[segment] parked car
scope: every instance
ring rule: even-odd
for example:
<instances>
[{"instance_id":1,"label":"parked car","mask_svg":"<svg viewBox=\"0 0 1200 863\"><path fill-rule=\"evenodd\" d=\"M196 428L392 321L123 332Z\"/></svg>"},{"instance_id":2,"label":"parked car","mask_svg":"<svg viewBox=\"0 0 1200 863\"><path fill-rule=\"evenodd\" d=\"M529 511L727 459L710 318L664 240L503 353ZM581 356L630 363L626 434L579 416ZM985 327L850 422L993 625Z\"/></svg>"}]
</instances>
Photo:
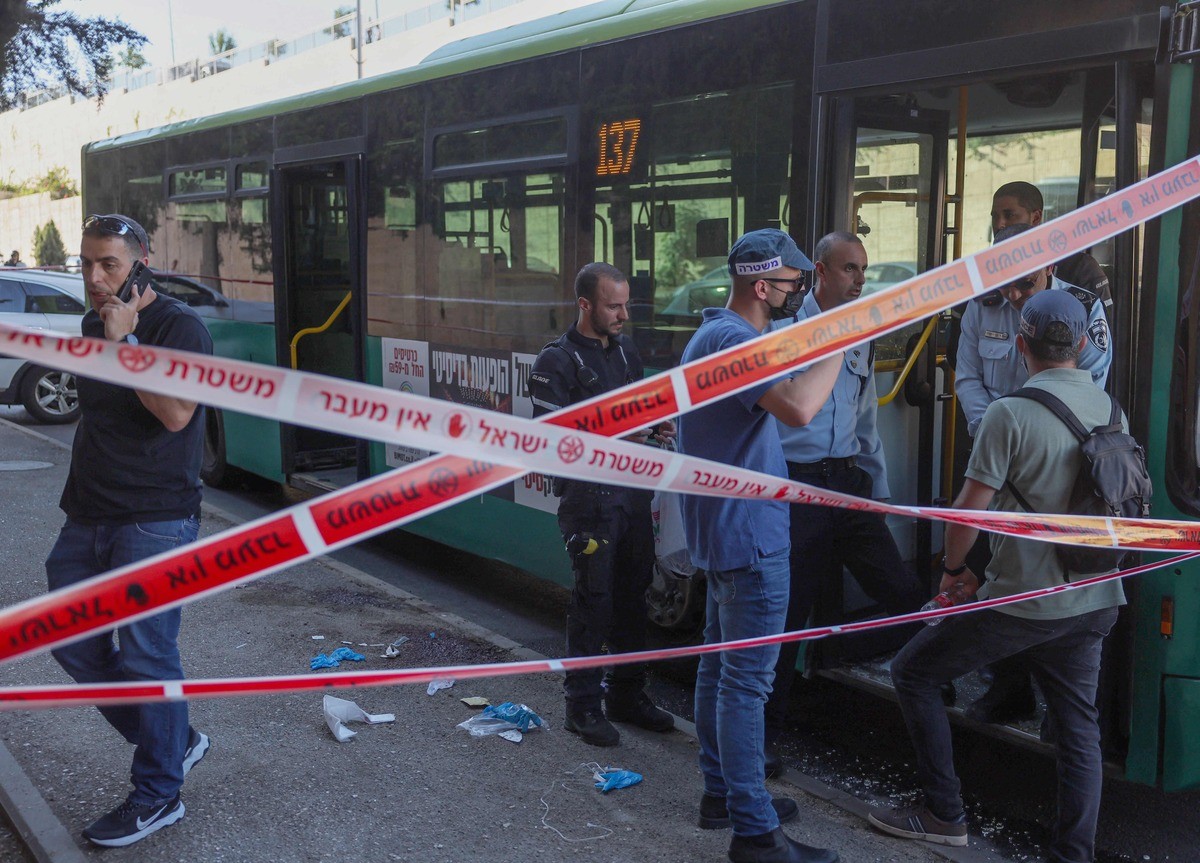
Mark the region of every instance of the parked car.
<instances>
[{"instance_id":1,"label":"parked car","mask_svg":"<svg viewBox=\"0 0 1200 863\"><path fill-rule=\"evenodd\" d=\"M87 306L83 280L80 275L31 270L0 270L0 323L22 326L76 336L81 334L81 321ZM0 404L22 405L35 420L47 424L67 423L76 420L79 414L79 399L75 376L71 373L43 367L22 359L0 355Z\"/></svg>"},{"instance_id":2,"label":"parked car","mask_svg":"<svg viewBox=\"0 0 1200 863\"><path fill-rule=\"evenodd\" d=\"M886 262L877 264L872 262L867 268L865 275L865 282L862 293L863 296L879 291L911 278L917 274L915 265L907 262Z\"/></svg>"},{"instance_id":3,"label":"parked car","mask_svg":"<svg viewBox=\"0 0 1200 863\"><path fill-rule=\"evenodd\" d=\"M227 297L217 289L188 277L173 273L153 271L153 287L156 292L169 296L187 305L202 317L261 323L274 323L274 307L271 303L234 299Z\"/></svg>"}]
</instances>

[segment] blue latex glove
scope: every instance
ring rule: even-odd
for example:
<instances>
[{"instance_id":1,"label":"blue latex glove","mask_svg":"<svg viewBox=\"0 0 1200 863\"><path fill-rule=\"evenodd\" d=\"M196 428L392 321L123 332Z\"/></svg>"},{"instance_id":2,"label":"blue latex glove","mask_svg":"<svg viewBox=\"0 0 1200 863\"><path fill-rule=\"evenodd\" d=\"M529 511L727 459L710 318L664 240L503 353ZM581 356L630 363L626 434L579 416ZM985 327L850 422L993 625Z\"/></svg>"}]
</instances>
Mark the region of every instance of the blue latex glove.
<instances>
[{"instance_id":1,"label":"blue latex glove","mask_svg":"<svg viewBox=\"0 0 1200 863\"><path fill-rule=\"evenodd\" d=\"M348 647L342 646L331 652L328 656L324 654L319 654L310 661L310 669L315 670L325 668L338 667L341 660L361 661L365 659L363 655L355 652Z\"/></svg>"},{"instance_id":2,"label":"blue latex glove","mask_svg":"<svg viewBox=\"0 0 1200 863\"><path fill-rule=\"evenodd\" d=\"M611 770L597 775L598 779L594 786L603 792L628 787L640 783L643 779L642 775L628 770Z\"/></svg>"},{"instance_id":3,"label":"blue latex glove","mask_svg":"<svg viewBox=\"0 0 1200 863\"><path fill-rule=\"evenodd\" d=\"M342 646L333 651L330 655L330 659L334 660L335 666L339 660L363 661L365 659L364 655L358 653L345 646Z\"/></svg>"},{"instance_id":4,"label":"blue latex glove","mask_svg":"<svg viewBox=\"0 0 1200 863\"><path fill-rule=\"evenodd\" d=\"M543 725L543 720L525 705L517 705L510 702L505 702L499 705L490 705L482 711L481 716L501 719L509 722L516 726L521 732L526 733L533 727L539 727Z\"/></svg>"}]
</instances>

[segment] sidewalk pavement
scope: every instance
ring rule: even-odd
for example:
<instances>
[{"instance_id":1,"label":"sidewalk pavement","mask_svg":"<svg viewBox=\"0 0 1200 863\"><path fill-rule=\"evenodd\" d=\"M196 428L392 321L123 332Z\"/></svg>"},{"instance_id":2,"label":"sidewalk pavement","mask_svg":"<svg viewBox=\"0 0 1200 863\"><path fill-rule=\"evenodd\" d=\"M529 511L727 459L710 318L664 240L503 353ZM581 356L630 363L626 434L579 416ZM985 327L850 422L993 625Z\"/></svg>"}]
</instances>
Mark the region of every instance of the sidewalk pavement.
<instances>
[{"instance_id":1,"label":"sidewalk pavement","mask_svg":"<svg viewBox=\"0 0 1200 863\"><path fill-rule=\"evenodd\" d=\"M372 713L395 713L394 724L351 726L359 735L347 743L337 743L323 721L320 693L196 701L191 706L191 723L212 737L212 750L187 778L183 793L187 817L126 850L92 849L79 835L84 826L125 799L132 751L93 709L0 713L0 738L87 858L151 861L347 861L353 863L400 861L612 861L682 863L726 860L729 831L701 831L695 824L701 788L695 741L683 719L674 733L654 734L623 725L620 747L592 748L562 729L563 701L559 677L540 675L465 681L429 697L422 685L334 692ZM342 665L363 670L530 659L522 647L335 561L312 561L185 607L180 641L185 669L192 678L307 673L311 657L349 642L367 661ZM57 505L70 454L54 442L0 421L0 462L46 462L40 470L0 470L0 558L7 563L0 604L7 605L45 592L44 561L63 519ZM811 782L816 797L788 784L771 783L774 793L798 797L802 815L785 830L803 842L837 849L844 863L914 863L944 859L948 851L875 834L860 818L820 798L830 790ZM477 712L459 700L474 695L527 704L549 722L550 731L530 733L519 746L496 737L474 738L454 726ZM70 683L48 653L0 667L0 685ZM603 794L593 788L588 763L632 769L645 777L640 785ZM17 841L0 820L0 860L20 860ZM231 523L209 509L204 516L204 534L226 530ZM383 644L409 637L394 660L381 658ZM985 859L960 850L951 859Z\"/></svg>"}]
</instances>

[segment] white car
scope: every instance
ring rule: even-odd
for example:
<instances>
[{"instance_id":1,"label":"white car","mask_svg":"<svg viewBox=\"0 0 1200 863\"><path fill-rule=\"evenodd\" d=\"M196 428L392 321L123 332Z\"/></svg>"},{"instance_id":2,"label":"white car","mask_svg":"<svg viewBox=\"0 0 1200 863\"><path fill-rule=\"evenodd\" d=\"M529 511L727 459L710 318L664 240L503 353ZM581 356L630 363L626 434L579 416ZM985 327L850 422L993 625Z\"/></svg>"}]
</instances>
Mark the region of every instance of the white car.
<instances>
[{"instance_id":1,"label":"white car","mask_svg":"<svg viewBox=\"0 0 1200 863\"><path fill-rule=\"evenodd\" d=\"M81 321L86 309L86 296L82 277L78 275L25 269L0 268L0 322L76 336L81 335ZM36 421L52 424L72 422L78 418L80 407L75 375L51 369L24 360L0 355L0 404L22 405Z\"/></svg>"}]
</instances>

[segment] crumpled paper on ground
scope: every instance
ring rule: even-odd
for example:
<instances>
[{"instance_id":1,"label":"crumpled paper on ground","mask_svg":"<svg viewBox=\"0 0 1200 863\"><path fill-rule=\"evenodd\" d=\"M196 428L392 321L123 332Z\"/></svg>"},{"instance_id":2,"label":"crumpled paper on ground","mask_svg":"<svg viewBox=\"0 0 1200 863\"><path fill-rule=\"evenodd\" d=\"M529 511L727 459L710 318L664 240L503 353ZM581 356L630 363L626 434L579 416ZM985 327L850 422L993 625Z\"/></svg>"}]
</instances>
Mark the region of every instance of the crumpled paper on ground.
<instances>
[{"instance_id":1,"label":"crumpled paper on ground","mask_svg":"<svg viewBox=\"0 0 1200 863\"><path fill-rule=\"evenodd\" d=\"M358 721L370 724L377 724L395 721L395 714L369 714L364 711L354 702L325 694L323 701L323 710L326 722L331 731L338 742L346 742L356 736L357 732L353 731L346 727L344 723Z\"/></svg>"}]
</instances>

